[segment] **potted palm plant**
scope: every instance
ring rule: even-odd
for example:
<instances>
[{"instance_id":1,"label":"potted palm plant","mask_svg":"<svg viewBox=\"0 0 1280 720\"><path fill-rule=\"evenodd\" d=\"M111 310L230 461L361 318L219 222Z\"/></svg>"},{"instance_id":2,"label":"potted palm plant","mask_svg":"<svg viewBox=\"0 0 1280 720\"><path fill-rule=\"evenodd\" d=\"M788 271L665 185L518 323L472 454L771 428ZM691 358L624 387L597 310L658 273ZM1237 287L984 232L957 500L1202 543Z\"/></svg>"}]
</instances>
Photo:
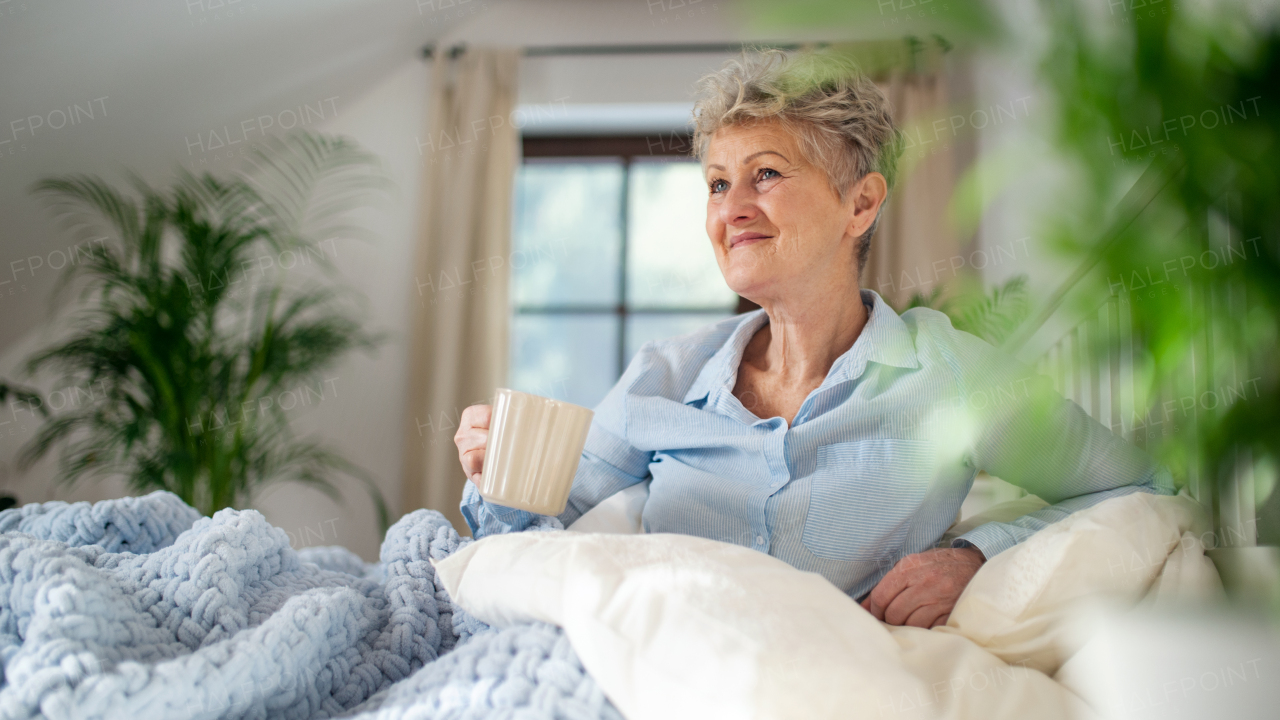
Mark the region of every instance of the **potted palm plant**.
<instances>
[{"instance_id":1,"label":"potted palm plant","mask_svg":"<svg viewBox=\"0 0 1280 720\"><path fill-rule=\"evenodd\" d=\"M246 169L228 180L182 172L170 188L156 189L135 178L128 194L97 178L81 176L40 181L35 191L49 199L63 222L94 249L67 268L59 286L77 286L84 301L66 338L28 358L28 373L56 371L67 386L91 389L86 400L50 414L19 455L19 467L27 467L56 448L60 453L60 480L70 483L93 476L123 476L134 491L169 490L208 516L220 508L246 506L265 484L288 481L305 483L337 499L335 472L354 477L367 487L384 530L388 524L386 503L366 473L318 440L291 433L287 403L267 401L322 381L322 374L350 350L374 348L380 338L366 330L341 289L314 272L305 281L286 269L302 264L333 270L329 252L316 252L319 245L359 231L344 219L384 184L376 158L345 140L300 132L267 141L251 152ZM30 394L30 390L5 387L6 392Z\"/></svg>"}]
</instances>

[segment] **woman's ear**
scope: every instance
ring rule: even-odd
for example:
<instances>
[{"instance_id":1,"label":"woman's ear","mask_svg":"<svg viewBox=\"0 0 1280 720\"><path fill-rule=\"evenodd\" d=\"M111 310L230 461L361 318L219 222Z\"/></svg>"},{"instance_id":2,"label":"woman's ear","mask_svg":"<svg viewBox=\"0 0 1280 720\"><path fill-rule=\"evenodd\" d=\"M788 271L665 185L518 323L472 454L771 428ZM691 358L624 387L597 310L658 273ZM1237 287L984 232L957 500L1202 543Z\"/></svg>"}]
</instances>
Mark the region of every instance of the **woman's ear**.
<instances>
[{"instance_id":1,"label":"woman's ear","mask_svg":"<svg viewBox=\"0 0 1280 720\"><path fill-rule=\"evenodd\" d=\"M850 236L857 238L862 236L873 224L888 193L887 182L883 175L877 172L870 172L853 185L847 200L852 203L853 211L847 231Z\"/></svg>"}]
</instances>

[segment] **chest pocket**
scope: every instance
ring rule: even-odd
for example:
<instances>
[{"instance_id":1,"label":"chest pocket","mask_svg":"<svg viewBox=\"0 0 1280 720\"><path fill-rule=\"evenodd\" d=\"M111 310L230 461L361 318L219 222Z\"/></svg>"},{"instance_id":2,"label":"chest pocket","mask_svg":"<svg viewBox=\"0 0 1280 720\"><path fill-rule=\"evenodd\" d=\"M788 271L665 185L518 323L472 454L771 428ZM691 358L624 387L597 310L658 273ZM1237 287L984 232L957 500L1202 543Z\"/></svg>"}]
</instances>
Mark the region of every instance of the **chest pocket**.
<instances>
[{"instance_id":1,"label":"chest pocket","mask_svg":"<svg viewBox=\"0 0 1280 720\"><path fill-rule=\"evenodd\" d=\"M815 471L811 479L809 506L802 538L804 544L814 555L826 559L844 561L875 561L889 558L904 542L936 469L935 451L931 442L913 440L883 439L831 444L818 448Z\"/></svg>"}]
</instances>

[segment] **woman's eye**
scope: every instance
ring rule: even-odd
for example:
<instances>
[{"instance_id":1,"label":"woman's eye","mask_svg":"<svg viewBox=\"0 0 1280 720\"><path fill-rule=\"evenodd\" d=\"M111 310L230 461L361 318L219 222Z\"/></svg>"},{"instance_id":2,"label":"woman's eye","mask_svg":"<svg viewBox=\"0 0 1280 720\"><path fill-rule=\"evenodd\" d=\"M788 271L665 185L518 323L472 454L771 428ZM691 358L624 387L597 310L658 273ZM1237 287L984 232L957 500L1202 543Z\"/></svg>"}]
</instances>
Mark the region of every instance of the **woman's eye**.
<instances>
[{"instance_id":1,"label":"woman's eye","mask_svg":"<svg viewBox=\"0 0 1280 720\"><path fill-rule=\"evenodd\" d=\"M710 184L710 190L712 194L722 193L727 188L727 183L722 180L713 180Z\"/></svg>"},{"instance_id":2,"label":"woman's eye","mask_svg":"<svg viewBox=\"0 0 1280 720\"><path fill-rule=\"evenodd\" d=\"M777 171L770 168L764 168L759 171L758 175L760 180L770 179L772 176L781 177L781 174Z\"/></svg>"}]
</instances>

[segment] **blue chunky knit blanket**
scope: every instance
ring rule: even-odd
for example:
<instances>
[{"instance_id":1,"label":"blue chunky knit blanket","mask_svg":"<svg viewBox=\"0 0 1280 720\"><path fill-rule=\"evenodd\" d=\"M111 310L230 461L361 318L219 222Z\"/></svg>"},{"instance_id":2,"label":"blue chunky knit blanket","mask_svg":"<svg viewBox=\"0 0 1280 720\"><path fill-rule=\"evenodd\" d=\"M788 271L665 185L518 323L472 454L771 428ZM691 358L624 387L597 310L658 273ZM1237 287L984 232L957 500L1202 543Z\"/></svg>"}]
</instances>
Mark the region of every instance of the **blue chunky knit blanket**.
<instances>
[{"instance_id":1,"label":"blue chunky knit blanket","mask_svg":"<svg viewBox=\"0 0 1280 720\"><path fill-rule=\"evenodd\" d=\"M510 718L622 719L584 669L560 629L543 623L491 629L455 606L437 582L430 559L442 559L467 544L440 513L422 509L405 516L388 531L378 564L367 564L343 548L291 549L285 531L272 526L255 510L223 510L206 519L169 492L89 504L43 503L0 512L0 718L357 718L361 719ZM560 529L554 520L540 530Z\"/></svg>"}]
</instances>

